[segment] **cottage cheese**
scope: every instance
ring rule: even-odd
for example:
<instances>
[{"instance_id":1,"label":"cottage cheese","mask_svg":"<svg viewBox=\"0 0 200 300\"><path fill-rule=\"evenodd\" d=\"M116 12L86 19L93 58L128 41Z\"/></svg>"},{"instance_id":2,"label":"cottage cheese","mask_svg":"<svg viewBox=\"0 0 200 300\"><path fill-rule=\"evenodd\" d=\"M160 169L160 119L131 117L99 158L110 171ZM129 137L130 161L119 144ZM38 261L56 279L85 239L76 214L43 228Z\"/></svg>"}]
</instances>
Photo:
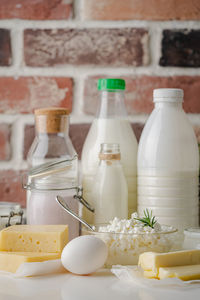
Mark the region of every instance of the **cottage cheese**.
<instances>
[{"instance_id":1,"label":"cottage cheese","mask_svg":"<svg viewBox=\"0 0 200 300\"><path fill-rule=\"evenodd\" d=\"M128 265L133 265L138 263L138 259L140 254L147 251L160 252L168 252L173 250L177 250L181 249L182 242L183 238L178 232L174 231L173 227L161 225L157 222L153 228L146 226L144 228L143 223L134 218L138 218L137 213L133 213L130 219L126 220L122 220L115 218L111 221L105 226L100 226L97 233L98 237L102 238L108 247L108 258L106 262L106 267L110 267L115 264Z\"/></svg>"},{"instance_id":2,"label":"cottage cheese","mask_svg":"<svg viewBox=\"0 0 200 300\"><path fill-rule=\"evenodd\" d=\"M130 219L120 219L116 217L112 220L111 220L107 226L103 226L99 227L99 232L103 232L122 233L148 233L159 232L163 229L161 229L161 226L157 221L153 228L146 226L144 227L142 222L136 219L140 217L138 215L136 212L132 214ZM169 226L169 230L171 230L174 228L170 227Z\"/></svg>"}]
</instances>

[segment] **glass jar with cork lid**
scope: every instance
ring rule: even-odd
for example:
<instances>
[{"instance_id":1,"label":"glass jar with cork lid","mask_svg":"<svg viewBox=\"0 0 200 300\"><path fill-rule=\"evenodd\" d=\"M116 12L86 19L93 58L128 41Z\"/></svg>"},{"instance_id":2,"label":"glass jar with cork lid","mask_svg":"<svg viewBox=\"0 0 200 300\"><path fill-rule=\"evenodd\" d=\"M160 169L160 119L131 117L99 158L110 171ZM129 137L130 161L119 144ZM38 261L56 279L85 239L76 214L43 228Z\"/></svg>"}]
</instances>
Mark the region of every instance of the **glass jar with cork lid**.
<instances>
[{"instance_id":1,"label":"glass jar with cork lid","mask_svg":"<svg viewBox=\"0 0 200 300\"><path fill-rule=\"evenodd\" d=\"M57 203L55 199L58 194L63 197L72 210L78 213L79 209L78 201L74 200L74 194L76 193L78 186L78 158L68 134L69 128L69 111L65 108L59 108L52 107L35 110L35 123L36 135L28 154L28 163L29 169L26 187L27 191L27 224L69 224L69 237L70 239L78 235L79 229L79 225L77 221L65 212Z\"/></svg>"}]
</instances>

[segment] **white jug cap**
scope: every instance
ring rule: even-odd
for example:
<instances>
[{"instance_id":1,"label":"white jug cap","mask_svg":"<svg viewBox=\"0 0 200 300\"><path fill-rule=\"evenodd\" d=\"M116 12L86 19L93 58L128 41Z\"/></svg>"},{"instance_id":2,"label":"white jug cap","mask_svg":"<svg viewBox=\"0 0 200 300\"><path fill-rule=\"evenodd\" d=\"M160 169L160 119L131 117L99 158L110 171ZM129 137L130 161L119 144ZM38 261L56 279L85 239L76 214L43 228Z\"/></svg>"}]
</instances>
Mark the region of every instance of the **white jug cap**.
<instances>
[{"instance_id":1,"label":"white jug cap","mask_svg":"<svg viewBox=\"0 0 200 300\"><path fill-rule=\"evenodd\" d=\"M162 88L158 89L154 89L153 93L154 101L155 102L161 101L174 102L182 102L183 100L184 93L182 89L168 88Z\"/></svg>"}]
</instances>

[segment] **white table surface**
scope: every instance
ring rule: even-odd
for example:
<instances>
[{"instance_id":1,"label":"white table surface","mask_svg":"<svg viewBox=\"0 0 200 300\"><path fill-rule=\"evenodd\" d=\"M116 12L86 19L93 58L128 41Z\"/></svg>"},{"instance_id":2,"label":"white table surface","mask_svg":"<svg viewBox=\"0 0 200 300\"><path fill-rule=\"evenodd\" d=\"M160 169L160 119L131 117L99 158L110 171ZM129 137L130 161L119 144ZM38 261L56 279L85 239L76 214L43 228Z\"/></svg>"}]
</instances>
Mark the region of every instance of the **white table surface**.
<instances>
[{"instance_id":1,"label":"white table surface","mask_svg":"<svg viewBox=\"0 0 200 300\"><path fill-rule=\"evenodd\" d=\"M193 300L200 299L200 286L188 289L178 290L166 290L155 288L143 288L125 283L118 279L108 271L103 271L103 270L89 276L81 276L73 275L69 273L37 277L33 278L11 278L5 275L0 275L0 300L47 300L108 300L183 300Z\"/></svg>"}]
</instances>

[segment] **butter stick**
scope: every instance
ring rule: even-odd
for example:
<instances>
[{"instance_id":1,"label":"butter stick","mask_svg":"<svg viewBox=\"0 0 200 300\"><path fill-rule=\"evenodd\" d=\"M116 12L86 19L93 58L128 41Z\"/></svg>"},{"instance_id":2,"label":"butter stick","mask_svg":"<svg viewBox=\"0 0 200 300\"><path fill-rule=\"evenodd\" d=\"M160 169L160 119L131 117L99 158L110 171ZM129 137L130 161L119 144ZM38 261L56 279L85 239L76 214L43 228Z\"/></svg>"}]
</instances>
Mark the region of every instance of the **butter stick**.
<instances>
[{"instance_id":1,"label":"butter stick","mask_svg":"<svg viewBox=\"0 0 200 300\"><path fill-rule=\"evenodd\" d=\"M185 265L189 265L200 264L200 250L196 249L197 250L186 250L173 252L165 253L145 252L139 256L139 265L145 270L152 270L156 268L163 267L169 267Z\"/></svg>"},{"instance_id":2,"label":"butter stick","mask_svg":"<svg viewBox=\"0 0 200 300\"><path fill-rule=\"evenodd\" d=\"M198 265L192 265L182 266L163 268L159 268L159 272L158 277L160 279L170 278L174 278L175 277L185 281L187 280L191 280L200 279L200 264Z\"/></svg>"},{"instance_id":3,"label":"butter stick","mask_svg":"<svg viewBox=\"0 0 200 300\"><path fill-rule=\"evenodd\" d=\"M196 265L200 264L200 250L187 250L183 251L180 251L165 253L145 252L139 256L139 266L145 271L151 271L151 278L155 277L156 279L158 276L159 268L172 267L179 266Z\"/></svg>"},{"instance_id":4,"label":"butter stick","mask_svg":"<svg viewBox=\"0 0 200 300\"><path fill-rule=\"evenodd\" d=\"M146 278L154 279L152 278L158 279L158 278L155 273L154 271L149 271L151 270L145 271L144 269L143 274L143 276Z\"/></svg>"}]
</instances>

